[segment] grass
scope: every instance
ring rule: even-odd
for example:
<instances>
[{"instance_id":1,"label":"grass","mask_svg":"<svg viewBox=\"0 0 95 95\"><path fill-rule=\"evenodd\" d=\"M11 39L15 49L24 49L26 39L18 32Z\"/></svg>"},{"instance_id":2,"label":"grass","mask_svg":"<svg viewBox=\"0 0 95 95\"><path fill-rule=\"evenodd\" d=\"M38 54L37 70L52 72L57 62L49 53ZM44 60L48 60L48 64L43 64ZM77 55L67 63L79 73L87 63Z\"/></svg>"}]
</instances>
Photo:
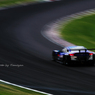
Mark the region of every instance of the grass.
<instances>
[{"instance_id":1,"label":"grass","mask_svg":"<svg viewBox=\"0 0 95 95\"><path fill-rule=\"evenodd\" d=\"M36 1L38 0L0 0L0 7L3 7L13 5L24 3L27 3Z\"/></svg>"},{"instance_id":2,"label":"grass","mask_svg":"<svg viewBox=\"0 0 95 95\"><path fill-rule=\"evenodd\" d=\"M95 14L92 15L84 16L80 18L72 20L68 23L65 25L65 26L64 28L62 24L62 27L60 29L61 37L66 40L76 45L81 45L86 47L87 48L95 48Z\"/></svg>"},{"instance_id":3,"label":"grass","mask_svg":"<svg viewBox=\"0 0 95 95\"><path fill-rule=\"evenodd\" d=\"M13 86L0 82L0 95L44 95L46 94L42 94L38 93L28 90L14 86Z\"/></svg>"}]
</instances>

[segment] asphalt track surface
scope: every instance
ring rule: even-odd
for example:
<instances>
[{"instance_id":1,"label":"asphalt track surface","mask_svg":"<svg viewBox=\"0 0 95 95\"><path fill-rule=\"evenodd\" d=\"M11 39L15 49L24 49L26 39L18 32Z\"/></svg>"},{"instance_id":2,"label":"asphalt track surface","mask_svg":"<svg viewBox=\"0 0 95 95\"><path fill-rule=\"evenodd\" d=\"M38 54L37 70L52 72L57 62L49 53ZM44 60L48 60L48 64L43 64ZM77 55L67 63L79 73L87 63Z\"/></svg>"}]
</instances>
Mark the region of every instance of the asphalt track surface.
<instances>
[{"instance_id":1,"label":"asphalt track surface","mask_svg":"<svg viewBox=\"0 0 95 95\"><path fill-rule=\"evenodd\" d=\"M43 91L56 95L91 95L95 94L95 67L83 66L68 67L51 61L51 51L54 49L60 49L63 47L58 46L44 38L41 34L41 32L43 28L46 24L56 20L57 19L71 14L89 9L95 8L95 0L84 0L86 1L81 0L83 1L71 2L67 2L55 4L51 3L49 7L45 6L43 6L43 8L38 7L29 5L30 6L21 7L10 9L0 11L0 79L14 83L20 85ZM20 64L24 66L19 67L19 68L10 64Z\"/></svg>"}]
</instances>

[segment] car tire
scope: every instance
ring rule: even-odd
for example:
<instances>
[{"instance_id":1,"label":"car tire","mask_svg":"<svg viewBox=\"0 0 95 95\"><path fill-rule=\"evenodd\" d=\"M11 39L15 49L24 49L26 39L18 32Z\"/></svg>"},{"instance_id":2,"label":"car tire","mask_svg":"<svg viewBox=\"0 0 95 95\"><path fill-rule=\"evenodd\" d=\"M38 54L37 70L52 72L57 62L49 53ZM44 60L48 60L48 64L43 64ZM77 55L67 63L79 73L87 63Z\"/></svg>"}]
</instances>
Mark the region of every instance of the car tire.
<instances>
[{"instance_id":1,"label":"car tire","mask_svg":"<svg viewBox=\"0 0 95 95\"><path fill-rule=\"evenodd\" d=\"M56 58L54 57L52 57L52 61L56 62Z\"/></svg>"},{"instance_id":2,"label":"car tire","mask_svg":"<svg viewBox=\"0 0 95 95\"><path fill-rule=\"evenodd\" d=\"M68 63L66 56L64 56L63 61L63 65L69 66L67 65L69 65L69 61Z\"/></svg>"}]
</instances>

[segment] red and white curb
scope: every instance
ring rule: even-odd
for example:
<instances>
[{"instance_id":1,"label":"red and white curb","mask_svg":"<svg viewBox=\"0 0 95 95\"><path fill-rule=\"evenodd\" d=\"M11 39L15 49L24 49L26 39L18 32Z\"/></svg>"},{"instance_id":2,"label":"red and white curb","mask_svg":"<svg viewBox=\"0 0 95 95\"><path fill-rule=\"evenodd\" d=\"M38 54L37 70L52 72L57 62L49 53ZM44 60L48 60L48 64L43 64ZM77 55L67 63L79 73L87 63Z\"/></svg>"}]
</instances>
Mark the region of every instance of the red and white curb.
<instances>
[{"instance_id":1,"label":"red and white curb","mask_svg":"<svg viewBox=\"0 0 95 95\"><path fill-rule=\"evenodd\" d=\"M43 29L42 30L41 34L47 39L52 42L62 47L66 46L64 47L69 46L75 46L75 45L69 42L67 42L67 41L62 39L60 33L58 29L63 25L63 27L66 27L64 26L70 22L75 19L79 19L88 15L90 15L95 14L95 9L91 9L81 12L69 15L65 17L63 17L59 19L58 19L52 23L45 25Z\"/></svg>"}]
</instances>

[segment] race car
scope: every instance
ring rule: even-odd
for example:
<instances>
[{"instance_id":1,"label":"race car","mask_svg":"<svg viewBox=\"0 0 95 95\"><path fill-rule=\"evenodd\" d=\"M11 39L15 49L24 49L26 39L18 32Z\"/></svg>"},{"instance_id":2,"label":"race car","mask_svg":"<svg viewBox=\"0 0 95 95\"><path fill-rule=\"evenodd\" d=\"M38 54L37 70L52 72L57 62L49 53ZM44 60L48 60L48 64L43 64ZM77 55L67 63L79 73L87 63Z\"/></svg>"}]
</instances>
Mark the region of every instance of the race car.
<instances>
[{"instance_id":1,"label":"race car","mask_svg":"<svg viewBox=\"0 0 95 95\"><path fill-rule=\"evenodd\" d=\"M67 65L70 65L75 63L76 64L88 64L94 66L95 60L95 53L89 50L95 50L95 49L88 49L83 46L68 46L70 47L65 47L61 50L53 50L52 53L52 57L53 61L59 62L59 63Z\"/></svg>"}]
</instances>

